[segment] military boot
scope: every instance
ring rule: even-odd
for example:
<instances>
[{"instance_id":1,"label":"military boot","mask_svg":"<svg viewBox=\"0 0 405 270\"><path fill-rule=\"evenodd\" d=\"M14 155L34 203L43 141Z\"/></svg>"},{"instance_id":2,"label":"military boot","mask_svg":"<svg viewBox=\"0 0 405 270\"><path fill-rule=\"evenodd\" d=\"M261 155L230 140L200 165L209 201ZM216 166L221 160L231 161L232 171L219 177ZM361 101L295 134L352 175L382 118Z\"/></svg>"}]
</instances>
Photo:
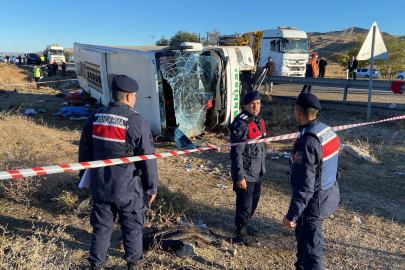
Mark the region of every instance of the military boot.
<instances>
[{"instance_id":1,"label":"military boot","mask_svg":"<svg viewBox=\"0 0 405 270\"><path fill-rule=\"evenodd\" d=\"M259 237L262 236L263 233L253 228L254 227L247 226L247 231L248 235L255 237Z\"/></svg>"},{"instance_id":2,"label":"military boot","mask_svg":"<svg viewBox=\"0 0 405 270\"><path fill-rule=\"evenodd\" d=\"M258 240L255 239L248 235L247 227L243 227L241 228L237 228L237 234L235 238L234 237L234 241L238 243L241 242L250 247L257 247L259 244Z\"/></svg>"}]
</instances>

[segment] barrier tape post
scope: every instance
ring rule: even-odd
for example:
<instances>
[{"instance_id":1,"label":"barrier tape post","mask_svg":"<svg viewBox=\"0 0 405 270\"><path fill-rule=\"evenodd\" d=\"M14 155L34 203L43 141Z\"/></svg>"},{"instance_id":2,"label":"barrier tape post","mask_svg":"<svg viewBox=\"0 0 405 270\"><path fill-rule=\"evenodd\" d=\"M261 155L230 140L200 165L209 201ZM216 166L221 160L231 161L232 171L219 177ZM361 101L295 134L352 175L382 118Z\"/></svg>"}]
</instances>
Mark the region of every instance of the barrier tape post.
<instances>
[{"instance_id":1,"label":"barrier tape post","mask_svg":"<svg viewBox=\"0 0 405 270\"><path fill-rule=\"evenodd\" d=\"M18 170L0 171L0 180L25 177L58 173L94 168L102 167L121 164L146 160L162 158L179 155L225 147L229 147L239 145L251 144L265 142L271 142L297 138L298 132L276 136L260 139L254 139L243 142L219 145L215 146L207 146L194 149L176 151L164 153L120 158L94 161L77 163L58 165L34 168ZM399 116L376 121L332 127L333 131L339 131L361 126L374 124L391 121L405 119L405 115Z\"/></svg>"}]
</instances>

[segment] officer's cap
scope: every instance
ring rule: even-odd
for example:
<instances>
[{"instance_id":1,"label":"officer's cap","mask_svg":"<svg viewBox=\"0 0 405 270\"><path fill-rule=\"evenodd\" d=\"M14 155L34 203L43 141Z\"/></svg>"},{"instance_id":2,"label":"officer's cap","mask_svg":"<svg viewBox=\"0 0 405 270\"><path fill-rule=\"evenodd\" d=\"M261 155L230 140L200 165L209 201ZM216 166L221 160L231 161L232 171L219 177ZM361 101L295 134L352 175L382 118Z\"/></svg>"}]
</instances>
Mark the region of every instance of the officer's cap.
<instances>
[{"instance_id":1,"label":"officer's cap","mask_svg":"<svg viewBox=\"0 0 405 270\"><path fill-rule=\"evenodd\" d=\"M242 105L246 105L255 100L260 100L260 95L259 91L251 91L247 92L247 95L246 93L243 99L242 104Z\"/></svg>"},{"instance_id":2,"label":"officer's cap","mask_svg":"<svg viewBox=\"0 0 405 270\"><path fill-rule=\"evenodd\" d=\"M114 91L118 91L130 93L137 92L139 88L138 83L133 79L125 75L117 75L113 77L112 86L112 90Z\"/></svg>"},{"instance_id":3,"label":"officer's cap","mask_svg":"<svg viewBox=\"0 0 405 270\"><path fill-rule=\"evenodd\" d=\"M315 95L311 93L301 93L298 97L296 101L296 104L304 108L305 108L311 107L321 111L321 105L318 98Z\"/></svg>"}]
</instances>

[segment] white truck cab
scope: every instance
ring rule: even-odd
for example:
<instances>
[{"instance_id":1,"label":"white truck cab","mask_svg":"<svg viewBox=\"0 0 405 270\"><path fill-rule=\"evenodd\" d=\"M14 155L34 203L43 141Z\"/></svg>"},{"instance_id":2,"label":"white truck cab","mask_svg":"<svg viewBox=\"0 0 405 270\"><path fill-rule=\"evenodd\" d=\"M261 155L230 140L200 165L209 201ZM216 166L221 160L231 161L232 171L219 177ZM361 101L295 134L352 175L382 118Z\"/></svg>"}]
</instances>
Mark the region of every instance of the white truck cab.
<instances>
[{"instance_id":1,"label":"white truck cab","mask_svg":"<svg viewBox=\"0 0 405 270\"><path fill-rule=\"evenodd\" d=\"M62 61L65 61L64 48L58 45L58 44L55 44L51 45L47 45L47 47L45 51L44 52L46 55L46 63L52 62L55 60L58 65L61 65Z\"/></svg>"},{"instance_id":2,"label":"white truck cab","mask_svg":"<svg viewBox=\"0 0 405 270\"><path fill-rule=\"evenodd\" d=\"M167 127L180 128L186 136L195 136L200 134L207 128L229 125L240 110L240 102L242 90L240 80L240 74L245 71L249 72L254 69L253 55L251 49L245 46L237 47L203 47L202 44L185 42L178 46L164 48L155 46L142 46L130 48L121 48L74 43L75 70L81 87L102 104L106 105L112 100L111 85L113 76L121 74L129 76L138 82L139 88L134 109L142 115L150 124L155 135L160 134Z\"/></svg>"},{"instance_id":3,"label":"white truck cab","mask_svg":"<svg viewBox=\"0 0 405 270\"><path fill-rule=\"evenodd\" d=\"M276 64L275 76L283 76L304 77L305 73L306 64L309 58L308 49L308 41L306 33L303 31L298 30L294 27L285 27L279 26L278 29L266 30L263 33L263 37L261 41L261 47L260 58L258 64L259 67L264 67L268 61L268 57L272 57L272 61Z\"/></svg>"}]
</instances>

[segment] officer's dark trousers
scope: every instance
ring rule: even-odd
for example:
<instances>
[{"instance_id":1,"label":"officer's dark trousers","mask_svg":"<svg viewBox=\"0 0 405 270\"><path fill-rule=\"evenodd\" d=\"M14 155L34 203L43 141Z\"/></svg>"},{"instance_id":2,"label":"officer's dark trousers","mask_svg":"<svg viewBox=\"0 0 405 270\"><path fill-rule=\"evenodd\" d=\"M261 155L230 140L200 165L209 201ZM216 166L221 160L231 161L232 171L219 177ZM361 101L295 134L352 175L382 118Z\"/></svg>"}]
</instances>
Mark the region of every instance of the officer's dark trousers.
<instances>
[{"instance_id":1,"label":"officer's dark trousers","mask_svg":"<svg viewBox=\"0 0 405 270\"><path fill-rule=\"evenodd\" d=\"M236 196L237 196L236 201L236 207L235 224L237 228L247 227L249 221L253 215L257 207L259 201L261 188L261 181L258 182L247 182L247 188L243 189L235 188Z\"/></svg>"},{"instance_id":2,"label":"officer's dark trousers","mask_svg":"<svg viewBox=\"0 0 405 270\"><path fill-rule=\"evenodd\" d=\"M143 259L142 230L145 226L146 221L145 216L145 206L142 198L138 198L125 203L115 202L108 202L94 199L93 209L92 210L90 220L93 227L93 234L90 249L90 255L88 259L91 265L98 267L102 266L108 262L107 252L110 245L112 231L115 219L118 213L121 224L121 229L123 233L123 243L125 251L124 260L131 262L141 262Z\"/></svg>"},{"instance_id":3,"label":"officer's dark trousers","mask_svg":"<svg viewBox=\"0 0 405 270\"><path fill-rule=\"evenodd\" d=\"M323 244L322 225L322 221L312 221L299 219L296 224L296 228L295 232L297 243L297 260L295 264L296 270L323 270Z\"/></svg>"},{"instance_id":4,"label":"officer's dark trousers","mask_svg":"<svg viewBox=\"0 0 405 270\"><path fill-rule=\"evenodd\" d=\"M323 69L320 69L319 72L321 74L319 74L322 79L325 75L325 71L327 70Z\"/></svg>"},{"instance_id":5,"label":"officer's dark trousers","mask_svg":"<svg viewBox=\"0 0 405 270\"><path fill-rule=\"evenodd\" d=\"M52 70L48 70L48 77L52 77Z\"/></svg>"},{"instance_id":6,"label":"officer's dark trousers","mask_svg":"<svg viewBox=\"0 0 405 270\"><path fill-rule=\"evenodd\" d=\"M40 77L36 77L34 78L37 86L37 89L40 89L40 83L39 85L40 79Z\"/></svg>"},{"instance_id":7,"label":"officer's dark trousers","mask_svg":"<svg viewBox=\"0 0 405 270\"><path fill-rule=\"evenodd\" d=\"M308 88L308 93L311 93L312 87L312 85L304 85L302 90L301 93L304 93Z\"/></svg>"}]
</instances>

